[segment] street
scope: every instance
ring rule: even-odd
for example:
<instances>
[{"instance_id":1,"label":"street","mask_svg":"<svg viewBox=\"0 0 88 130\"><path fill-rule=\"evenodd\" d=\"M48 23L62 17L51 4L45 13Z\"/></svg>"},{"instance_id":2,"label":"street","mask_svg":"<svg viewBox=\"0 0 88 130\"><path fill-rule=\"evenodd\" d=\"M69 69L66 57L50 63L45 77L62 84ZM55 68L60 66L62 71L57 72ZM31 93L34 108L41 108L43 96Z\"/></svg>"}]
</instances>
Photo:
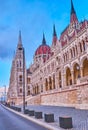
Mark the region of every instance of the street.
<instances>
[{"instance_id":1,"label":"street","mask_svg":"<svg viewBox=\"0 0 88 130\"><path fill-rule=\"evenodd\" d=\"M48 130L48 129L38 125L24 118L19 116L14 113L13 113L6 109L4 107L0 105L0 130Z\"/></svg>"}]
</instances>

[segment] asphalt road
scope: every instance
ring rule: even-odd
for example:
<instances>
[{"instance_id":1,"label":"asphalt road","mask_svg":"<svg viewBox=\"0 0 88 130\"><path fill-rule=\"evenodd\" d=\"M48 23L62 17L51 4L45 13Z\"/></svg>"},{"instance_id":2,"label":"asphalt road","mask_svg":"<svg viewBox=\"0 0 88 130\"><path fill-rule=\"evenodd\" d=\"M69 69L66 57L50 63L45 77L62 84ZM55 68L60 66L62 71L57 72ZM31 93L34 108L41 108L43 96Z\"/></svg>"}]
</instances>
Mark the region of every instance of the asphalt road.
<instances>
[{"instance_id":1,"label":"asphalt road","mask_svg":"<svg viewBox=\"0 0 88 130\"><path fill-rule=\"evenodd\" d=\"M39 126L39 125L32 122L22 117L17 115L14 113L13 113L6 109L2 106L0 104L0 130L49 130L41 126Z\"/></svg>"}]
</instances>

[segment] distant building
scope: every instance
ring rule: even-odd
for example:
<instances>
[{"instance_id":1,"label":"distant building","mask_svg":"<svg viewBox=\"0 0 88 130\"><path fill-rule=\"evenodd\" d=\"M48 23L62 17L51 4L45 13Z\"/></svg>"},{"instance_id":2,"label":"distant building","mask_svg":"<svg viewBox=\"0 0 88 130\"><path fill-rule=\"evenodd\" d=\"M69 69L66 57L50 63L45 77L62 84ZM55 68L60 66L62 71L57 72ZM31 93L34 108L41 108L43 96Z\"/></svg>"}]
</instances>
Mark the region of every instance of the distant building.
<instances>
[{"instance_id":1,"label":"distant building","mask_svg":"<svg viewBox=\"0 0 88 130\"><path fill-rule=\"evenodd\" d=\"M55 24L53 27L53 37L51 46L47 46L45 36L43 33L43 38L42 43L37 49L35 52L34 58L33 59L33 63L26 72L26 86L26 99L29 105L30 104L34 104L53 105L59 105L80 107L85 107L88 103L88 21L86 20L79 22L73 4L72 0L71 1L71 7L70 22L68 26L67 26L61 34L60 39L58 39L55 27ZM11 78L13 78L15 73L16 73L15 78L15 84L11 79L10 82L9 94L11 93L10 88L16 92L16 96L18 96L17 93L19 93L22 88L20 85L17 80L21 78L16 78L18 76L19 77L21 72L17 71L15 67L14 73L13 74L11 70ZM15 63L13 60L13 66L17 66L17 60L19 56L18 55L16 59L15 57Z\"/></svg>"},{"instance_id":2,"label":"distant building","mask_svg":"<svg viewBox=\"0 0 88 130\"><path fill-rule=\"evenodd\" d=\"M6 101L7 99L7 95L8 87L4 86L2 87L0 87L0 101Z\"/></svg>"}]
</instances>

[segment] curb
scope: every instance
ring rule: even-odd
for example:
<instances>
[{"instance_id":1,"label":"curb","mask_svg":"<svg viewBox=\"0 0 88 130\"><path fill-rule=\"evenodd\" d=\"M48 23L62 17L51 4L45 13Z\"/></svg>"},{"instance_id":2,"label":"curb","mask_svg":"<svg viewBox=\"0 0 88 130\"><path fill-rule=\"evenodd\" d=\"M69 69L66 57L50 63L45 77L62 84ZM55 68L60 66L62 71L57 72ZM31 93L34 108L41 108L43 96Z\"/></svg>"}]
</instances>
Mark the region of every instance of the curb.
<instances>
[{"instance_id":1,"label":"curb","mask_svg":"<svg viewBox=\"0 0 88 130\"><path fill-rule=\"evenodd\" d=\"M7 107L3 105L2 105L4 108L22 117L28 119L28 120L33 122L48 129L49 130L62 130L60 128L56 128L50 125L45 122L39 121L39 120L28 116L24 114L18 112Z\"/></svg>"}]
</instances>

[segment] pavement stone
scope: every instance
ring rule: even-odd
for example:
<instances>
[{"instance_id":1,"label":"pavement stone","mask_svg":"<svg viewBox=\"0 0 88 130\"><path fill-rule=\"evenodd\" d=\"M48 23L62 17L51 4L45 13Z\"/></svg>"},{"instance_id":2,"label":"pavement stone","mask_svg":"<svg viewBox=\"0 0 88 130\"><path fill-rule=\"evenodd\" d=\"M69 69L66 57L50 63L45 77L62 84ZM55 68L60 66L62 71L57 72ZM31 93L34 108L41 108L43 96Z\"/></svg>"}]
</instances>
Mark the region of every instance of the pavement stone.
<instances>
[{"instance_id":1,"label":"pavement stone","mask_svg":"<svg viewBox=\"0 0 88 130\"><path fill-rule=\"evenodd\" d=\"M55 126L59 127L59 117L61 116L64 117L62 116L72 117L73 127L76 128L82 123L86 121L88 121L88 110L84 110L76 109L73 107L67 107L53 106L47 106L37 105L33 106L35 105L29 105L31 106L27 106L26 108L37 111L42 111L43 112L43 116L44 118L44 113L54 113L55 123L51 123L53 124L53 126L57 127Z\"/></svg>"},{"instance_id":2,"label":"pavement stone","mask_svg":"<svg viewBox=\"0 0 88 130\"><path fill-rule=\"evenodd\" d=\"M73 127L74 128L68 130L88 130L88 110L82 110L69 107L52 106L34 105L36 106L33 105L30 105L29 107L29 105L25 108L27 109L36 111L40 111L43 112L43 118L44 116L44 114L47 113L54 113L54 117L55 121L54 123L46 123L44 120L44 118L42 119L35 119L35 117L30 117L27 115L25 115L21 113L15 112L22 115L20 116L22 116L43 126L47 126L46 127L50 129L48 130L65 130L59 127L59 117L62 116L67 116L72 117ZM18 106L21 107L22 109L22 106Z\"/></svg>"}]
</instances>

